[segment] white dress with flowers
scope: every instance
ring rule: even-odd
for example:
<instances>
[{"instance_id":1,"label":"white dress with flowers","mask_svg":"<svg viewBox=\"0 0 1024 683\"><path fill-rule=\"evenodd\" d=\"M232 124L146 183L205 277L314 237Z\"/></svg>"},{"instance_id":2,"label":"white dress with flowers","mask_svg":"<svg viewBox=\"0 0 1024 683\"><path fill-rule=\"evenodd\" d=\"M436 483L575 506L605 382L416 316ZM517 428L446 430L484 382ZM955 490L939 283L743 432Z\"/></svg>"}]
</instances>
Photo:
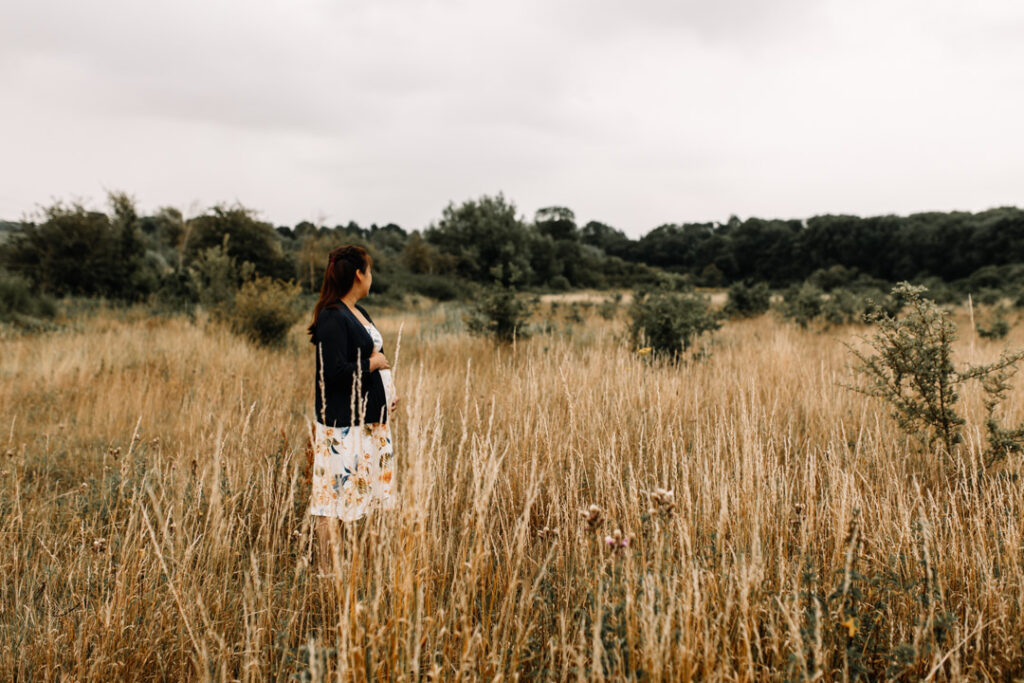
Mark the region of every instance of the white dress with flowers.
<instances>
[{"instance_id":1,"label":"white dress with flowers","mask_svg":"<svg viewBox=\"0 0 1024 683\"><path fill-rule=\"evenodd\" d=\"M386 509L394 507L396 501L392 494L392 483L394 454L388 422L341 427L328 427L317 421L313 425L313 466L310 514L338 518L347 522L363 517L375 505ZM381 370L389 409L393 406L394 388L390 370ZM382 337L373 325L366 327L374 342L375 351L382 349Z\"/></svg>"}]
</instances>

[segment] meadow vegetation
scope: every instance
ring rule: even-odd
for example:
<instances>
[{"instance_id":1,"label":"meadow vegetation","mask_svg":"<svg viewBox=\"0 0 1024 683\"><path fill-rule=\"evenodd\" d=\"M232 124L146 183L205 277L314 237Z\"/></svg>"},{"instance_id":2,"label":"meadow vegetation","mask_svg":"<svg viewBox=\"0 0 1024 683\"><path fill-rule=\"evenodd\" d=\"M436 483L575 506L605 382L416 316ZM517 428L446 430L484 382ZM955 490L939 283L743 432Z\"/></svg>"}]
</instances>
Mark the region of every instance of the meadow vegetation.
<instances>
[{"instance_id":1,"label":"meadow vegetation","mask_svg":"<svg viewBox=\"0 0 1024 683\"><path fill-rule=\"evenodd\" d=\"M333 557L320 558L306 508L310 473L306 444L312 409L313 352L297 322L277 347L253 344L199 308L192 315L155 316L149 308L64 307L53 332L31 333L4 328L0 349L0 676L5 680L508 680L1013 680L1024 675L1024 498L1019 452L987 466L986 393L977 382L961 386L958 410L964 420L953 458L939 458L890 416L888 404L843 387L855 380L848 343L868 354L873 327L794 323L773 315L743 317L715 331L701 363L674 363L637 353L621 300L537 306L532 335L502 345L467 333L462 306L451 303L400 311L372 310L393 362L402 406L393 419L400 507L352 526ZM1019 328L1000 341L978 337L962 308L951 318L963 332L950 346L959 362L996 363L1005 345L1024 346ZM1023 422L1020 387L1005 391L1000 410L1005 425Z\"/></svg>"}]
</instances>

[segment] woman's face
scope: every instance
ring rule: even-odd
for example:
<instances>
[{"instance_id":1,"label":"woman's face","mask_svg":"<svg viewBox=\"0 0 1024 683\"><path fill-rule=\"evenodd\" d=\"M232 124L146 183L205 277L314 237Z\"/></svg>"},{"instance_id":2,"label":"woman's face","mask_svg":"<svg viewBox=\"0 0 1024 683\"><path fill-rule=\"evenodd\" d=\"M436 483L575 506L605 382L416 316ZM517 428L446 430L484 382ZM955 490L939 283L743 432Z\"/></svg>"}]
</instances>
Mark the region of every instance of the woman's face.
<instances>
[{"instance_id":1,"label":"woman's face","mask_svg":"<svg viewBox=\"0 0 1024 683\"><path fill-rule=\"evenodd\" d=\"M357 269L355 273L355 279L352 287L357 288L360 297L366 296L369 292L372 281L372 266L367 266L365 272Z\"/></svg>"}]
</instances>

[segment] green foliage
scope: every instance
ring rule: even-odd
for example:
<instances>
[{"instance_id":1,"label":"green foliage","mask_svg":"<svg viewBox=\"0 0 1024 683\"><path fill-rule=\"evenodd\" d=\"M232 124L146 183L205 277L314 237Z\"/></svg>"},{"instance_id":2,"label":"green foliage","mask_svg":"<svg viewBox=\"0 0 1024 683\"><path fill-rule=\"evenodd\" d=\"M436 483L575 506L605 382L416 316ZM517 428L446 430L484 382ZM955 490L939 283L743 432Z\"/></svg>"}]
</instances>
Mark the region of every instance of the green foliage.
<instances>
[{"instance_id":1,"label":"green foliage","mask_svg":"<svg viewBox=\"0 0 1024 683\"><path fill-rule=\"evenodd\" d=\"M598 312L601 317L606 320L611 320L616 317L620 309L623 296L621 292L616 292L615 294L605 298L598 307Z\"/></svg>"},{"instance_id":2,"label":"green foliage","mask_svg":"<svg viewBox=\"0 0 1024 683\"><path fill-rule=\"evenodd\" d=\"M724 312L731 317L738 318L755 317L768 311L771 304L771 293L766 283L761 282L751 285L739 281L732 284L728 290L728 300Z\"/></svg>"},{"instance_id":3,"label":"green foliage","mask_svg":"<svg viewBox=\"0 0 1024 683\"><path fill-rule=\"evenodd\" d=\"M893 289L893 296L906 304L908 310L901 319L879 310L871 314L878 330L869 342L873 354L849 347L857 360L856 371L865 378L865 384L855 389L889 403L902 429L918 436L930 447L940 446L949 455L962 439L961 429L966 420L956 411L960 387L969 380L980 380L987 397L989 441L989 463L994 462L1010 452L1019 451L1024 443L1024 426L1009 430L1001 428L995 412L1009 388L1007 381L1024 355L1024 352L1005 353L996 363L955 368L952 356L952 344L958 334L948 313L923 295L926 289L902 282Z\"/></svg>"},{"instance_id":4,"label":"green foliage","mask_svg":"<svg viewBox=\"0 0 1024 683\"><path fill-rule=\"evenodd\" d=\"M713 332L721 327L720 315L712 310L709 298L690 291L682 292L656 291L652 293L638 293L630 307L630 314L632 319L631 340L635 347L650 347L654 355L676 359L689 350L695 339L706 333Z\"/></svg>"},{"instance_id":5,"label":"green foliage","mask_svg":"<svg viewBox=\"0 0 1024 683\"><path fill-rule=\"evenodd\" d=\"M528 321L533 311L533 304L517 295L513 288L495 287L476 300L465 319L466 326L470 333L479 336L488 336L498 343L510 343L515 339L521 339L529 336Z\"/></svg>"},{"instance_id":6,"label":"green foliage","mask_svg":"<svg viewBox=\"0 0 1024 683\"><path fill-rule=\"evenodd\" d=\"M250 262L256 274L284 279L295 277L295 264L284 255L279 235L270 224L256 220L254 211L239 206L231 207L216 206L208 212L190 220L191 234L186 247L186 255L193 260L210 248L220 247L239 263Z\"/></svg>"},{"instance_id":7,"label":"green foliage","mask_svg":"<svg viewBox=\"0 0 1024 683\"><path fill-rule=\"evenodd\" d=\"M1007 311L1004 306L998 306L992 310L987 322L978 321L975 326L978 335L985 339L996 340L1005 338L1011 329L1011 324L1006 320Z\"/></svg>"},{"instance_id":8,"label":"green foliage","mask_svg":"<svg viewBox=\"0 0 1024 683\"><path fill-rule=\"evenodd\" d=\"M778 307L782 316L796 323L803 328L807 328L814 322L826 327L867 322L870 313L879 307L885 312L892 314L898 313L901 304L894 298L880 291L869 288L855 290L836 288L827 293L811 282L806 282L798 286L794 284L785 291L783 300Z\"/></svg>"},{"instance_id":9,"label":"green foliage","mask_svg":"<svg viewBox=\"0 0 1024 683\"><path fill-rule=\"evenodd\" d=\"M874 558L865 554L860 510L854 508L844 544L843 567L836 572L834 589L826 595L823 589L820 571L809 558L805 558L798 597L800 610L799 622L791 623L794 638L787 680L813 681L831 668L845 680L856 681L894 680L922 680L932 669L936 658L948 651L954 640L955 615L948 609L933 557L934 550L925 538L925 525L919 521L913 524L916 556L901 555ZM902 633L887 615L898 604L917 605L913 634Z\"/></svg>"},{"instance_id":10,"label":"green foliage","mask_svg":"<svg viewBox=\"0 0 1024 683\"><path fill-rule=\"evenodd\" d=\"M803 328L809 327L810 323L822 315L824 308L824 294L821 289L810 283L804 283L800 286L794 285L785 290L779 309L783 317L791 320Z\"/></svg>"},{"instance_id":11,"label":"green foliage","mask_svg":"<svg viewBox=\"0 0 1024 683\"><path fill-rule=\"evenodd\" d=\"M50 295L101 296L118 299L135 300L143 298L157 287L159 275L153 262L146 258L133 200L125 194L113 192L108 195L112 214L89 210L78 204L68 207L58 202L41 210L40 223L22 223L0 247L0 264L31 282L33 286Z\"/></svg>"},{"instance_id":12,"label":"green foliage","mask_svg":"<svg viewBox=\"0 0 1024 683\"><path fill-rule=\"evenodd\" d=\"M30 283L26 278L0 270L0 322L13 323L20 327L38 327L40 322L45 319L52 318L56 312L56 304L50 297L34 293Z\"/></svg>"},{"instance_id":13,"label":"green foliage","mask_svg":"<svg viewBox=\"0 0 1024 683\"><path fill-rule=\"evenodd\" d=\"M235 295L242 283L255 275L255 267L247 262L238 264L235 258L229 255L228 246L230 235L225 234L222 244L207 248L199 252L189 265L189 273L200 304L214 312L222 309L234 301Z\"/></svg>"},{"instance_id":14,"label":"green foliage","mask_svg":"<svg viewBox=\"0 0 1024 683\"><path fill-rule=\"evenodd\" d=\"M523 221L516 216L516 207L500 194L494 197L486 196L465 202L458 207L451 203L442 211L442 217L438 224L426 230L424 236L430 244L453 257L457 274L479 282L491 282L496 276L504 285L528 280L532 274L528 251L529 233Z\"/></svg>"},{"instance_id":15,"label":"green foliage","mask_svg":"<svg viewBox=\"0 0 1024 683\"><path fill-rule=\"evenodd\" d=\"M300 319L301 313L298 308L299 286L266 277L260 277L244 283L234 296L233 305L227 318L234 331L263 346L279 346L283 344L291 327Z\"/></svg>"},{"instance_id":16,"label":"green foliage","mask_svg":"<svg viewBox=\"0 0 1024 683\"><path fill-rule=\"evenodd\" d=\"M570 289L570 284L567 278L562 275L555 275L549 282L549 286L552 290L559 291L565 291Z\"/></svg>"}]
</instances>

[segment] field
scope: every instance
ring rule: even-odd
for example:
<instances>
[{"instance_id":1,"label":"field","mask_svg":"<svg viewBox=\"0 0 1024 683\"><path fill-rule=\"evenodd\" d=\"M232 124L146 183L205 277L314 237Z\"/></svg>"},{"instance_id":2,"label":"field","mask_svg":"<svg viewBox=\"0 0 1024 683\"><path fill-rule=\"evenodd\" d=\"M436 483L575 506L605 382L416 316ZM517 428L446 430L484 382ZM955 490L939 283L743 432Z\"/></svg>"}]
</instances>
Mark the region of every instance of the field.
<instances>
[{"instance_id":1,"label":"field","mask_svg":"<svg viewBox=\"0 0 1024 683\"><path fill-rule=\"evenodd\" d=\"M983 413L978 390L963 392L968 423L962 457L949 464L930 456L899 430L883 405L843 387L852 380L846 346L867 329L804 330L769 316L725 325L706 360L676 367L655 364L622 341L626 318L607 321L589 312L578 325L557 319L553 331L501 349L464 333L457 311L437 307L411 312L374 312L392 362L401 328L396 375L402 405L393 422L400 507L350 528L334 558L321 559L308 515L307 427L312 414L312 350L297 325L285 350L259 350L211 324L129 310L75 316L57 333L0 338L0 679L7 680L757 680L1020 680L1024 675L1024 501L1019 456L997 471L980 471ZM961 359L994 360L1004 345L964 335L956 347ZM1024 386L1018 386L1005 407L1008 421L1024 420ZM1009 344L1024 346L1024 335L1014 329Z\"/></svg>"}]
</instances>

